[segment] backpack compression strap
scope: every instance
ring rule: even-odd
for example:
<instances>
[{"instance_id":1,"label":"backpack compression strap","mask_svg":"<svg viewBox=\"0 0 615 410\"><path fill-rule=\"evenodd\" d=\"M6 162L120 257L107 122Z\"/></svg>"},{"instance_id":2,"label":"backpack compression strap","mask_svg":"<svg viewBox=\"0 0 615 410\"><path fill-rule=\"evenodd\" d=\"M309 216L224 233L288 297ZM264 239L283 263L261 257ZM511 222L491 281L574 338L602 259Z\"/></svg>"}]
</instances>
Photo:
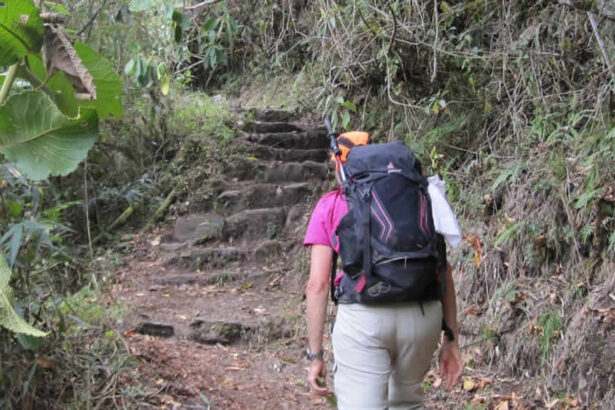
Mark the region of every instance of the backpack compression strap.
<instances>
[{"instance_id":1,"label":"backpack compression strap","mask_svg":"<svg viewBox=\"0 0 615 410\"><path fill-rule=\"evenodd\" d=\"M362 193L362 208L363 206L362 213L363 221L362 221L364 233L363 244L363 268L365 276L368 277L371 275L371 263L370 224L370 213L371 191L371 184L366 187L366 191Z\"/></svg>"},{"instance_id":2,"label":"backpack compression strap","mask_svg":"<svg viewBox=\"0 0 615 410\"><path fill-rule=\"evenodd\" d=\"M361 216L362 220L361 223L363 227L363 240L361 245L363 252L363 275L355 287L356 293L361 293L365 286L367 278L371 275L372 268L371 263L371 254L370 231L370 213L371 191L372 186L371 183L365 186L365 191L361 193Z\"/></svg>"}]
</instances>

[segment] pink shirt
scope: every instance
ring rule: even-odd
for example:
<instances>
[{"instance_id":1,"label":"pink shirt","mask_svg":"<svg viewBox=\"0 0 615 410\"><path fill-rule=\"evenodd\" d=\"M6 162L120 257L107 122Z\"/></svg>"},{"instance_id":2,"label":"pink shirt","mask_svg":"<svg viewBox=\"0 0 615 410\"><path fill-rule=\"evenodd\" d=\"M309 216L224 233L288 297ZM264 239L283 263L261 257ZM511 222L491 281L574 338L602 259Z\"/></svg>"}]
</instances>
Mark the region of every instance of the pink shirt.
<instances>
[{"instance_id":1,"label":"pink shirt","mask_svg":"<svg viewBox=\"0 0 615 410\"><path fill-rule=\"evenodd\" d=\"M339 254L339 241L335 233L341 219L348 211L348 206L345 197L343 196L341 188L326 194L320 198L314 209L307 228L304 240L304 246L308 246L317 244L332 247L335 252ZM335 282L338 283L341 279L342 271L336 277Z\"/></svg>"}]
</instances>

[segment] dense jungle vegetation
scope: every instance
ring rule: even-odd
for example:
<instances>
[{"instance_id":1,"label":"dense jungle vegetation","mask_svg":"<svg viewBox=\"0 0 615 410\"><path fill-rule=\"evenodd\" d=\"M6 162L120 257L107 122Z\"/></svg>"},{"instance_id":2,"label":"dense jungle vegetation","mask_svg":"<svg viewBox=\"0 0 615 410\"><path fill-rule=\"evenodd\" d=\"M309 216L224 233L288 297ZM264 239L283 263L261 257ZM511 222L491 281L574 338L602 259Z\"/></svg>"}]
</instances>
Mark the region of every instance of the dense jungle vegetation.
<instances>
[{"instance_id":1,"label":"dense jungle vegetation","mask_svg":"<svg viewBox=\"0 0 615 410\"><path fill-rule=\"evenodd\" d=\"M82 0L68 1L0 0L0 326L0 408L133 408L148 397L135 373L135 362L121 336L122 305L103 303L105 292L124 256L127 234L150 229L169 215L184 213L192 202L209 198L200 183L221 171L215 160L232 147L237 123L251 120L244 108L264 105L290 110L317 122L329 114L338 128L368 130L376 141L403 140L416 151L429 175L439 173L447 183L448 197L458 215L465 235L464 245L449 252L458 286L458 308L464 349L477 353L467 366L484 368L515 380L526 380L545 408L610 408L615 397L615 134L615 2L607 0L474 0L470 1L266 0ZM462 388L471 391L478 382L466 379ZM484 408L479 401L468 408Z\"/></svg>"}]
</instances>

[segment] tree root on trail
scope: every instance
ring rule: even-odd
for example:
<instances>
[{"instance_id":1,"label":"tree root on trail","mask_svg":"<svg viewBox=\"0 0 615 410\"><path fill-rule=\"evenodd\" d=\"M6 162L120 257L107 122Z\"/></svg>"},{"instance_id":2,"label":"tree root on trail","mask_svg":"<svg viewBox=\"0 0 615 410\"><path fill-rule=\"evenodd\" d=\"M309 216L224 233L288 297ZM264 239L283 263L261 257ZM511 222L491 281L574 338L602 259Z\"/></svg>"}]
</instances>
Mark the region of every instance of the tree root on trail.
<instances>
[{"instance_id":1,"label":"tree root on trail","mask_svg":"<svg viewBox=\"0 0 615 410\"><path fill-rule=\"evenodd\" d=\"M144 232L150 229L162 216L164 214L175 198L181 191L183 188L183 184L178 183L171 191L155 212L151 219L148 222L142 230Z\"/></svg>"},{"instance_id":2,"label":"tree root on trail","mask_svg":"<svg viewBox=\"0 0 615 410\"><path fill-rule=\"evenodd\" d=\"M139 203L135 203L124 210L124 212L107 228L106 232L103 232L96 236L92 241L93 245L99 241L107 236L107 232L111 231L117 227L125 223L128 219L134 212L137 209L142 205Z\"/></svg>"}]
</instances>

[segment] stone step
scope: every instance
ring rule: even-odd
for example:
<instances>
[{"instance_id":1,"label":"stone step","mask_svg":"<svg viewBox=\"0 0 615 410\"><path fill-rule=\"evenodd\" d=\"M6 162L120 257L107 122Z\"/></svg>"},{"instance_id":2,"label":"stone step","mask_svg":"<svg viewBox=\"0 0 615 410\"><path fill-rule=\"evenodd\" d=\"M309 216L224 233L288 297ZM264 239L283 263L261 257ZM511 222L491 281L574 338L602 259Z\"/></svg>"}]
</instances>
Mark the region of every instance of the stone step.
<instances>
[{"instance_id":1,"label":"stone step","mask_svg":"<svg viewBox=\"0 0 615 410\"><path fill-rule=\"evenodd\" d=\"M204 344L220 344L225 345L242 343L243 344L261 344L293 336L295 332L293 324L282 316L272 316L246 322L219 320L208 320L200 318L195 319L190 325L189 339Z\"/></svg>"},{"instance_id":2,"label":"stone step","mask_svg":"<svg viewBox=\"0 0 615 410\"><path fill-rule=\"evenodd\" d=\"M235 241L241 239L245 241L260 239L260 240L275 239L283 232L285 225L287 211L283 208L264 208L262 209L251 209L242 211L226 218L223 233L224 238L231 241Z\"/></svg>"},{"instance_id":3,"label":"stone step","mask_svg":"<svg viewBox=\"0 0 615 410\"><path fill-rule=\"evenodd\" d=\"M195 285L202 286L217 285L221 286L227 283L233 282L246 277L244 273L238 271L222 270L218 269L213 271L202 271L178 273L174 273L167 275L162 275L155 278L154 283L160 286L176 286ZM188 261L187 257L183 257L182 263L186 264Z\"/></svg>"},{"instance_id":4,"label":"stone step","mask_svg":"<svg viewBox=\"0 0 615 410\"><path fill-rule=\"evenodd\" d=\"M224 164L223 173L229 178L236 178L241 181L246 180L253 180L267 183L296 182L326 179L328 174L328 168L326 164L322 162L309 161L299 162L265 161L260 161L248 158L236 156L232 158Z\"/></svg>"},{"instance_id":5,"label":"stone step","mask_svg":"<svg viewBox=\"0 0 615 410\"><path fill-rule=\"evenodd\" d=\"M249 134L247 138L248 141L276 148L297 149L327 149L329 146L329 142L326 135L326 131L322 132L318 130L310 130L302 132L259 133Z\"/></svg>"},{"instance_id":6,"label":"stone step","mask_svg":"<svg viewBox=\"0 0 615 410\"><path fill-rule=\"evenodd\" d=\"M214 205L214 209L226 213L235 213L241 210L250 209L267 208L288 206L305 201L312 196L315 184L308 182L299 182L285 185L269 183L261 184L248 183L236 184L223 192L216 198Z\"/></svg>"},{"instance_id":7,"label":"stone step","mask_svg":"<svg viewBox=\"0 0 615 410\"><path fill-rule=\"evenodd\" d=\"M176 242L183 243L187 242L193 244L202 243L210 241L222 239L222 235L224 224L224 217L213 213L195 213L178 218L175 222L171 236L166 242Z\"/></svg>"},{"instance_id":8,"label":"stone step","mask_svg":"<svg viewBox=\"0 0 615 410\"><path fill-rule=\"evenodd\" d=\"M244 276L241 272L220 271L220 269L234 262L251 262L262 263L279 258L291 249L296 242L275 240L262 240L250 246L236 247L193 247L180 252L170 251L175 254L166 260L165 266L175 266L194 271L179 274L165 275L155 278L155 283L162 285L172 285L197 284L203 286L224 282L233 281Z\"/></svg>"},{"instance_id":9,"label":"stone step","mask_svg":"<svg viewBox=\"0 0 615 410\"><path fill-rule=\"evenodd\" d=\"M171 337L176 333L173 326L168 324L153 322L141 322L132 330L136 333L153 336L166 338Z\"/></svg>"},{"instance_id":10,"label":"stone step","mask_svg":"<svg viewBox=\"0 0 615 410\"><path fill-rule=\"evenodd\" d=\"M251 109L249 113L252 113L256 121L265 122L287 122L295 119L296 115L291 112L283 110L271 109Z\"/></svg>"},{"instance_id":11,"label":"stone step","mask_svg":"<svg viewBox=\"0 0 615 410\"><path fill-rule=\"evenodd\" d=\"M194 248L177 253L165 261L165 266L176 266L189 269L200 270L206 268L221 268L230 263L235 262L242 262L248 259L250 251L244 248L231 246L229 247ZM208 280L204 277L196 281L204 285Z\"/></svg>"},{"instance_id":12,"label":"stone step","mask_svg":"<svg viewBox=\"0 0 615 410\"><path fill-rule=\"evenodd\" d=\"M270 122L254 121L256 122L248 123L245 127L245 131L253 133L276 133L295 132L299 132L304 130L299 126L291 123L285 122Z\"/></svg>"},{"instance_id":13,"label":"stone step","mask_svg":"<svg viewBox=\"0 0 615 410\"><path fill-rule=\"evenodd\" d=\"M266 146L248 141L238 141L238 144L243 147L248 156L252 156L259 160L275 160L287 162L302 162L306 161L325 162L329 155L328 150L324 148L316 149L307 149L299 150L295 149L275 148Z\"/></svg>"}]
</instances>

